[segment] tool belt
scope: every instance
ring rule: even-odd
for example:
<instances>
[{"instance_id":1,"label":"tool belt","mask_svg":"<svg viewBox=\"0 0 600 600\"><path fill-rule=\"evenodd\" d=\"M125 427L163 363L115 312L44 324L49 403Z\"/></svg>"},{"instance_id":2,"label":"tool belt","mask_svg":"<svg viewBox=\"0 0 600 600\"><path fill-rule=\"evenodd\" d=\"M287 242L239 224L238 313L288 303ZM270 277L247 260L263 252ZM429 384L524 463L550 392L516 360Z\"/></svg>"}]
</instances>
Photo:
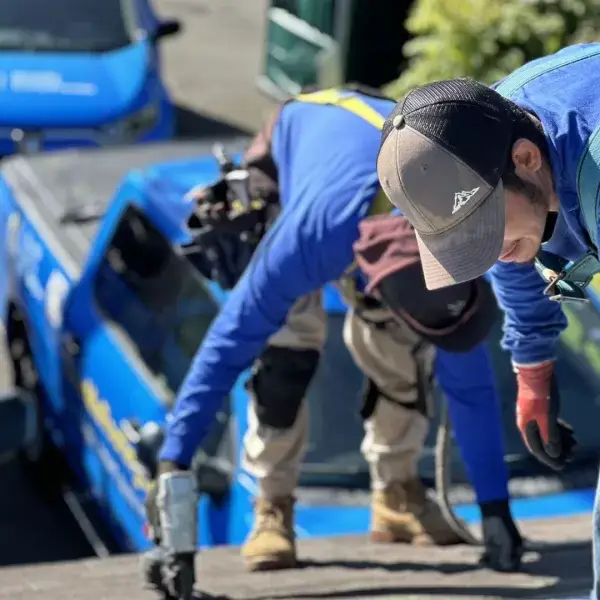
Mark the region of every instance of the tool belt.
<instances>
[{"instance_id":1,"label":"tool belt","mask_svg":"<svg viewBox=\"0 0 600 600\"><path fill-rule=\"evenodd\" d=\"M236 165L219 145L212 150L220 165L221 176L213 185L192 190L188 196L195 206L187 225L193 236L193 242L188 249L188 257L205 277L218 283L223 290L232 289L244 272L260 242L280 211L277 169L271 153L271 138L278 113L276 113L255 137L244 154L240 165Z\"/></svg>"}]
</instances>

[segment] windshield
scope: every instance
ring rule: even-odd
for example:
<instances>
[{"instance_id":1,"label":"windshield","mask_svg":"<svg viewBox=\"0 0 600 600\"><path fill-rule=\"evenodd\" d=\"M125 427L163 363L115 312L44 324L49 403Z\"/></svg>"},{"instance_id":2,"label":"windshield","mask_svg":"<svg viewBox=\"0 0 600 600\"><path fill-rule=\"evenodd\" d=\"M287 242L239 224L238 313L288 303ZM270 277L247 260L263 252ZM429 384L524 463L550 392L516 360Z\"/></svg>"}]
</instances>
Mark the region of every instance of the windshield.
<instances>
[{"instance_id":1,"label":"windshield","mask_svg":"<svg viewBox=\"0 0 600 600\"><path fill-rule=\"evenodd\" d=\"M132 37L128 16L131 9L130 0L0 0L0 50L63 52L105 52L121 48L131 43Z\"/></svg>"}]
</instances>

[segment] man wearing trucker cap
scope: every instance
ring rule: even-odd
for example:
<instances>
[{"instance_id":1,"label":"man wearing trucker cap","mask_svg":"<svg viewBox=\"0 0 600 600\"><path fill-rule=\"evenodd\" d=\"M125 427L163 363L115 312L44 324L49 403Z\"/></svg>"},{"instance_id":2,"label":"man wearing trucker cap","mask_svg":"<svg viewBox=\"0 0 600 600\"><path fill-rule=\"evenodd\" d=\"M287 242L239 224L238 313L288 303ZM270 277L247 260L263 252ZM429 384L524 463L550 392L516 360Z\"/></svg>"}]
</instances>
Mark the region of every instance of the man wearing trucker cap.
<instances>
[{"instance_id":1,"label":"man wearing trucker cap","mask_svg":"<svg viewBox=\"0 0 600 600\"><path fill-rule=\"evenodd\" d=\"M575 444L571 428L559 419L559 398L553 374L556 340L567 323L558 300L585 300L585 287L600 269L598 258L598 233L600 185L600 43L575 45L524 65L490 89L469 79L438 81L412 91L395 107L384 125L377 165L380 182L389 198L416 228L427 288L436 289L471 280L490 270L497 297L506 313L503 346L511 352L518 383L517 423L528 448L540 461L559 471L571 458ZM594 599L600 597L600 513L597 493L594 523Z\"/></svg>"}]
</instances>

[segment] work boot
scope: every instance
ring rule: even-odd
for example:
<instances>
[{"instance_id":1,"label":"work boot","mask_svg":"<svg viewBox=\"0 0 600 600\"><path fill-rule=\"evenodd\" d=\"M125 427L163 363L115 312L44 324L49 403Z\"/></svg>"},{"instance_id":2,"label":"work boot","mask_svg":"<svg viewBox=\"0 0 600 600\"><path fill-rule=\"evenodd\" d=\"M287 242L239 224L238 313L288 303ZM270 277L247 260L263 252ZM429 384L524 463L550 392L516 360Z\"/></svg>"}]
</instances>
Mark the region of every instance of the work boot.
<instances>
[{"instance_id":1,"label":"work boot","mask_svg":"<svg viewBox=\"0 0 600 600\"><path fill-rule=\"evenodd\" d=\"M463 543L462 538L452 531L444 518L438 505L426 496L426 492L420 480L414 479L404 483L393 483L387 489L373 492L372 501L372 517L371 536L373 541L386 543L395 542L409 543L418 546L449 545Z\"/></svg>"},{"instance_id":2,"label":"work boot","mask_svg":"<svg viewBox=\"0 0 600 600\"><path fill-rule=\"evenodd\" d=\"M291 568L296 565L296 552L294 526L294 499L290 496L271 500L260 498L255 501L255 522L252 530L242 549L242 555L246 568L251 571L273 570Z\"/></svg>"}]
</instances>

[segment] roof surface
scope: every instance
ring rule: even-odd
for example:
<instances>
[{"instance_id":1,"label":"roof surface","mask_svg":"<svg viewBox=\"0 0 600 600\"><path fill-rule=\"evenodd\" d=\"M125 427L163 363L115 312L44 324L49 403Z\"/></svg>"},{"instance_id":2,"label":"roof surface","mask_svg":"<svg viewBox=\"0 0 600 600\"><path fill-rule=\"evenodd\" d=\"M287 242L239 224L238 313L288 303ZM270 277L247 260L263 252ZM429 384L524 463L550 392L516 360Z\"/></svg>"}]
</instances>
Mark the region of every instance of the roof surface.
<instances>
[{"instance_id":1,"label":"roof surface","mask_svg":"<svg viewBox=\"0 0 600 600\"><path fill-rule=\"evenodd\" d=\"M590 519L588 515L566 519L523 523L523 531L531 540L550 544L541 554L529 553L523 573L511 575L499 574L477 568L478 549L467 547L432 549L374 545L362 537L301 541L299 548L305 563L302 568L274 573L244 573L237 548L220 548L207 551L198 557L198 580L201 591L221 599L250 600L364 599L421 598L465 599L502 598L563 598L584 594L591 584ZM153 592L142 589L137 555L0 569L0 599L27 600L152 600Z\"/></svg>"}]
</instances>

